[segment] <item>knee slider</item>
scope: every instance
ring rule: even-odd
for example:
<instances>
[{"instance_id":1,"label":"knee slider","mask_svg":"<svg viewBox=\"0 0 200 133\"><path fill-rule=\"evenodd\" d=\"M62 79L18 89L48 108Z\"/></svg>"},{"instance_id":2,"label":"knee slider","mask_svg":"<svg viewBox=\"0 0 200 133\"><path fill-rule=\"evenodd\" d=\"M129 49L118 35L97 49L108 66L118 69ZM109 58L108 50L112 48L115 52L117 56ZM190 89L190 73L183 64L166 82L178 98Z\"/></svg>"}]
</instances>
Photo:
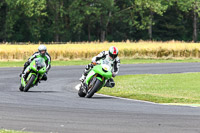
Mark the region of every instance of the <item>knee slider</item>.
<instances>
[{"instance_id":1,"label":"knee slider","mask_svg":"<svg viewBox=\"0 0 200 133\"><path fill-rule=\"evenodd\" d=\"M46 74L42 77L41 81L42 80L46 81L47 79L47 75Z\"/></svg>"}]
</instances>

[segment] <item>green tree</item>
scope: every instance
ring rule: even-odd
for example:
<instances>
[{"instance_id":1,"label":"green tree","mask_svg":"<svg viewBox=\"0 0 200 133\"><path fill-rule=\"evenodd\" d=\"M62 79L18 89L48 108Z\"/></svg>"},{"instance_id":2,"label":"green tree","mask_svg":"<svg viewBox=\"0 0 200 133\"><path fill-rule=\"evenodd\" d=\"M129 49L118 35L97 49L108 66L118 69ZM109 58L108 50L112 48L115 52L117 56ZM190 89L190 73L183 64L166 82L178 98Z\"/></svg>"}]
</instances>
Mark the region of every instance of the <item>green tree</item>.
<instances>
[{"instance_id":1,"label":"green tree","mask_svg":"<svg viewBox=\"0 0 200 133\"><path fill-rule=\"evenodd\" d=\"M50 25L47 27L49 30L48 32L53 35L54 41L58 42L64 40L70 40L69 24L69 20L68 11L67 13L68 8L71 3L71 1L69 0L49 0L47 1L48 13L48 19L49 21L47 25Z\"/></svg>"},{"instance_id":2,"label":"green tree","mask_svg":"<svg viewBox=\"0 0 200 133\"><path fill-rule=\"evenodd\" d=\"M40 32L42 28L42 22L41 17L46 15L45 8L46 10L46 0L5 0L7 7L6 12L7 12L6 16L6 20L5 31L6 37L4 37L8 40L12 40L21 41L26 38L22 37L28 34L26 33L30 33L30 37L29 39L33 38L33 40L38 41L39 41L40 37L41 37ZM20 28L24 27L23 28L23 29ZM21 34L21 38L20 36Z\"/></svg>"},{"instance_id":3,"label":"green tree","mask_svg":"<svg viewBox=\"0 0 200 133\"><path fill-rule=\"evenodd\" d=\"M192 17L193 15L193 41L196 42L198 37L198 33L197 29L198 25L198 19L200 15L200 1L198 0L175 0L175 1L177 4L180 10L181 10L185 12L191 12L193 13Z\"/></svg>"},{"instance_id":4,"label":"green tree","mask_svg":"<svg viewBox=\"0 0 200 133\"><path fill-rule=\"evenodd\" d=\"M112 12L114 11L114 0L100 0L102 1L96 0L84 0L86 1L78 0L74 0L69 9L69 13L71 25L73 27L74 33L75 31L78 35L79 40L80 40L80 36L83 31L82 32L85 23L86 24L88 33L88 40L90 40L91 32L91 28L95 27L93 26L96 25L97 25L101 28L96 30L100 30L100 39L102 42L105 41L105 38L108 25L112 16Z\"/></svg>"},{"instance_id":5,"label":"green tree","mask_svg":"<svg viewBox=\"0 0 200 133\"><path fill-rule=\"evenodd\" d=\"M25 21L31 35L31 38L36 41L40 41L41 37L41 31L44 25L43 26L44 21L44 17L47 17L46 6L46 0L17 0L16 5L18 9L21 9L22 17L24 14L24 19L28 20L26 21Z\"/></svg>"},{"instance_id":6,"label":"green tree","mask_svg":"<svg viewBox=\"0 0 200 133\"><path fill-rule=\"evenodd\" d=\"M164 41L171 40L178 40L191 41L192 30L191 26L192 22L192 18L190 14L179 10L179 9L175 3L174 5L169 7L167 11L163 14L163 16L158 15L154 15L154 20L156 24L154 27L153 33L154 37L154 40Z\"/></svg>"},{"instance_id":7,"label":"green tree","mask_svg":"<svg viewBox=\"0 0 200 133\"><path fill-rule=\"evenodd\" d=\"M110 22L110 20L112 16L113 12L115 12L116 8L115 10L115 1L113 0L103 0L99 1L99 6L101 14L100 15L100 25L101 29L99 30L101 31L100 34L100 40L101 42L105 41L106 33L108 26Z\"/></svg>"},{"instance_id":8,"label":"green tree","mask_svg":"<svg viewBox=\"0 0 200 133\"><path fill-rule=\"evenodd\" d=\"M154 13L155 14L157 14L162 16L165 11L166 11L168 7L168 6L172 3L165 0L135 0L134 2L135 6L134 11L135 9L137 13L138 12L141 19L141 20L140 24L139 22L135 22L136 26L140 29L148 29L149 39L152 40L152 26L156 23L153 20Z\"/></svg>"},{"instance_id":9,"label":"green tree","mask_svg":"<svg viewBox=\"0 0 200 133\"><path fill-rule=\"evenodd\" d=\"M100 11L96 6L96 0L84 0L86 1L78 0L74 0L70 6L68 10L70 19L70 25L72 28L74 33L79 41L81 40L81 35L84 31L83 32L84 26L88 27L86 28L88 31L88 39L90 42L91 36L91 29L94 25L97 20L97 19L99 15Z\"/></svg>"},{"instance_id":10,"label":"green tree","mask_svg":"<svg viewBox=\"0 0 200 133\"><path fill-rule=\"evenodd\" d=\"M1 0L0 5L0 21L1 25L0 26L0 41L6 41L5 36L5 28L6 20L5 22L6 18L6 12L7 6L5 1L3 0Z\"/></svg>"}]
</instances>

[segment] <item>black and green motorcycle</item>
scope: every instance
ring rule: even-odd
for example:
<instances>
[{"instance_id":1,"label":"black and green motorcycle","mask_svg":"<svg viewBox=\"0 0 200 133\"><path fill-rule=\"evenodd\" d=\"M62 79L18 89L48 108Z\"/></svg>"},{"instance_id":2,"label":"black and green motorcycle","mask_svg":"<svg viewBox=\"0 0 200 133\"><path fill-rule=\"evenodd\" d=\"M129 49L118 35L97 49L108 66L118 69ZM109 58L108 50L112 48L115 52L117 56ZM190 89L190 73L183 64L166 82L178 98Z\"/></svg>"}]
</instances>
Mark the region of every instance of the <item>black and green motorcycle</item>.
<instances>
[{"instance_id":1,"label":"black and green motorcycle","mask_svg":"<svg viewBox=\"0 0 200 133\"><path fill-rule=\"evenodd\" d=\"M45 60L41 57L37 57L39 58L34 59L26 69L27 71L28 69L28 75L24 78L22 75L21 80L21 84L19 88L20 92L21 91L27 92L31 87L33 87L38 84L38 83L42 78L43 76L46 72L46 67Z\"/></svg>"},{"instance_id":2,"label":"black and green motorcycle","mask_svg":"<svg viewBox=\"0 0 200 133\"><path fill-rule=\"evenodd\" d=\"M79 89L78 94L80 97L84 97L91 98L95 93L101 89L112 76L112 68L111 64L107 61L105 60L101 60L100 63L99 62L96 66L95 65L92 69L88 74L85 80L86 81L81 82L80 88Z\"/></svg>"}]
</instances>

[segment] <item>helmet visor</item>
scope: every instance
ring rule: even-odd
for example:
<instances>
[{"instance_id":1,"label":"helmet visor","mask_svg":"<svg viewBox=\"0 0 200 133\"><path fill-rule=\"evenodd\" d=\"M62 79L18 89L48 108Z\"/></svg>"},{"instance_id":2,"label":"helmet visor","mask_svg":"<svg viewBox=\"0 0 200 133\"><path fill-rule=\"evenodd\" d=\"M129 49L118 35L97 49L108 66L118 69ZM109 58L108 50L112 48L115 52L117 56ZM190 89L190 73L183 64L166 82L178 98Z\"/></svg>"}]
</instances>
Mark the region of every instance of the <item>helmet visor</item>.
<instances>
[{"instance_id":1,"label":"helmet visor","mask_svg":"<svg viewBox=\"0 0 200 133\"><path fill-rule=\"evenodd\" d=\"M45 56L46 52L46 50L41 50L40 52L41 56Z\"/></svg>"},{"instance_id":2,"label":"helmet visor","mask_svg":"<svg viewBox=\"0 0 200 133\"><path fill-rule=\"evenodd\" d=\"M113 54L109 52L109 55L112 60L113 60L119 55L117 54Z\"/></svg>"}]
</instances>

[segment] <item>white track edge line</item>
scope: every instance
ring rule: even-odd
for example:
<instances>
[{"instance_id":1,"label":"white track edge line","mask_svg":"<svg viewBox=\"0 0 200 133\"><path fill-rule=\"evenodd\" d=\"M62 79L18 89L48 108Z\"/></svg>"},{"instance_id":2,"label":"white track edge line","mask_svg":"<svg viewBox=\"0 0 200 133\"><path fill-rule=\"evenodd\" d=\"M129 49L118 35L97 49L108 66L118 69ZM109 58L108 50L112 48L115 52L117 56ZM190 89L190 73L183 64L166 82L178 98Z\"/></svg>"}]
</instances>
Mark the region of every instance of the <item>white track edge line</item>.
<instances>
[{"instance_id":1,"label":"white track edge line","mask_svg":"<svg viewBox=\"0 0 200 133\"><path fill-rule=\"evenodd\" d=\"M131 99L119 97L107 95L95 93L95 95L104 96L105 97L109 97L117 99L125 100L138 102L152 104L156 105L169 106L176 106L189 107L198 108L198 106L188 105L177 105L163 104L157 103L146 101L141 100ZM80 84L79 84L75 86L75 88L78 92L79 88Z\"/></svg>"}]
</instances>

